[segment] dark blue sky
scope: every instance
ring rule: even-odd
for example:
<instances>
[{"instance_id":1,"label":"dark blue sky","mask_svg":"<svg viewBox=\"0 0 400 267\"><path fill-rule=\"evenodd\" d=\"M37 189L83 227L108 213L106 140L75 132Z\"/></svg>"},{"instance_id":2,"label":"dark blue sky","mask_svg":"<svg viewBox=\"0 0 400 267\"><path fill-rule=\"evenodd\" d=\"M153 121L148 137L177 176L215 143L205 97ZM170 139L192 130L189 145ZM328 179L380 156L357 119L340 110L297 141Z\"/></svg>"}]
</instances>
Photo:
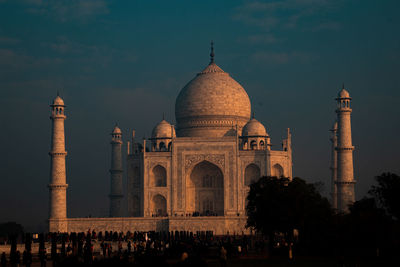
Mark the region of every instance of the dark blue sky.
<instances>
[{"instance_id":1,"label":"dark blue sky","mask_svg":"<svg viewBox=\"0 0 400 267\"><path fill-rule=\"evenodd\" d=\"M354 154L357 199L364 196L375 176L384 171L400 172L399 140L400 68L400 1L353 0L219 1L123 1L79 0L59 1L31 0L0 0L0 137L1 143L0 222L11 220L19 222L31 230L46 221L48 208L49 155L51 122L49 118L49 105L59 90L67 105L66 136L67 148L68 216L105 216L108 210L110 151L109 138L113 126L117 121L126 136L134 128L139 137L148 136L165 111L167 120L174 122L174 102L181 88L209 63L209 40L215 41L216 63L240 83L249 94L257 119L264 123L275 147L279 148L287 126L293 130L294 174L311 182L320 181L325 183L325 195L329 192L329 165L330 155L329 130L335 118L335 97L343 82L353 98L353 142L356 147Z\"/></svg>"}]
</instances>

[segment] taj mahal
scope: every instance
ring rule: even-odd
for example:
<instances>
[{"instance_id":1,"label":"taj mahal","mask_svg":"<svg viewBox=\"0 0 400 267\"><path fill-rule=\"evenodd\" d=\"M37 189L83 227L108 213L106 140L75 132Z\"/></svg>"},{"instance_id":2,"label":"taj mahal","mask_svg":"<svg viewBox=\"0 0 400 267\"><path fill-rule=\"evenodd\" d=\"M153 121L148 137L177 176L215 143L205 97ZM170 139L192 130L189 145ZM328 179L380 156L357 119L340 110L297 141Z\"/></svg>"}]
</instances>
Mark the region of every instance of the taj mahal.
<instances>
[{"instance_id":1,"label":"taj mahal","mask_svg":"<svg viewBox=\"0 0 400 267\"><path fill-rule=\"evenodd\" d=\"M82 232L91 229L98 231L211 231L215 234L238 233L247 233L251 230L245 228L246 222L246 199L249 189L249 185L262 176L271 176L292 178L292 158L291 131L287 128L287 135L278 151L271 148L271 139L264 125L252 115L250 99L244 88L214 62L214 52L211 48L210 63L182 88L176 99L175 106L176 125L172 125L164 119L156 124L152 131L151 138L138 141L135 137L135 131L128 137L124 137L120 128L116 125L111 134L111 162L110 172L109 217L101 218L68 218L66 201L67 183L65 159L66 155L64 134L65 105L60 96L56 97L51 106L52 136L50 156L51 158L49 192L49 232ZM339 92L337 112L338 120L332 138L332 202L339 211L346 211L348 204L354 202L354 185L350 114L350 96L344 88ZM125 160L126 170L122 169Z\"/></svg>"}]
</instances>

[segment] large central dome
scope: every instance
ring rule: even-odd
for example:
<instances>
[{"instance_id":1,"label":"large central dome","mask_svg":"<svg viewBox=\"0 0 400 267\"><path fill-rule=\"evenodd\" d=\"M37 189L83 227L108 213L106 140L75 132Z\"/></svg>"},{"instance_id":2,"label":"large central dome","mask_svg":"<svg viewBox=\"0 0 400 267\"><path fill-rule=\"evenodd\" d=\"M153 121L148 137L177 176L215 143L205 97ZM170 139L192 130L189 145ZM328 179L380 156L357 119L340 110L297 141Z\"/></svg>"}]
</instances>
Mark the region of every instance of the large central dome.
<instances>
[{"instance_id":1,"label":"large central dome","mask_svg":"<svg viewBox=\"0 0 400 267\"><path fill-rule=\"evenodd\" d=\"M219 67L213 61L183 88L180 92L176 100L175 107L175 112L177 124L177 136L184 137L220 137L234 134L233 128L237 125L240 133L243 126L250 120L251 106L249 98L243 87Z\"/></svg>"}]
</instances>

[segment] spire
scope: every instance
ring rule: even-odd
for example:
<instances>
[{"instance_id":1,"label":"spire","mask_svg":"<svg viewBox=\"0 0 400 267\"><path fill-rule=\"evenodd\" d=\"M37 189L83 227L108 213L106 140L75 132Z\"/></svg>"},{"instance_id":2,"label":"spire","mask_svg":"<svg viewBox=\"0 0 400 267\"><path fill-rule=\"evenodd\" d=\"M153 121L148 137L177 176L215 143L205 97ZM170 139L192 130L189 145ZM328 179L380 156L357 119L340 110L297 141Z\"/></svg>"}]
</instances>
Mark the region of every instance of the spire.
<instances>
[{"instance_id":1,"label":"spire","mask_svg":"<svg viewBox=\"0 0 400 267\"><path fill-rule=\"evenodd\" d=\"M214 63L214 44L212 40L211 43L211 47L210 60L210 64Z\"/></svg>"},{"instance_id":2,"label":"spire","mask_svg":"<svg viewBox=\"0 0 400 267\"><path fill-rule=\"evenodd\" d=\"M253 111L252 115L252 119L256 118L255 117L255 112Z\"/></svg>"}]
</instances>

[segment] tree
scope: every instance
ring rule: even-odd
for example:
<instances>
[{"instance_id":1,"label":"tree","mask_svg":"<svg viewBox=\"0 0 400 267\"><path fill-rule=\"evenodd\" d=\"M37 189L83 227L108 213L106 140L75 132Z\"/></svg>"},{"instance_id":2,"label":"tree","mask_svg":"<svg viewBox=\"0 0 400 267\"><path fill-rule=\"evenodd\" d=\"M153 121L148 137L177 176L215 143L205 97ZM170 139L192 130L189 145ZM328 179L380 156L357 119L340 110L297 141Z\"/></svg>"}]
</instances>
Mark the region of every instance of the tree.
<instances>
[{"instance_id":1,"label":"tree","mask_svg":"<svg viewBox=\"0 0 400 267\"><path fill-rule=\"evenodd\" d=\"M399 220L400 218L400 177L393 173L387 172L375 177L377 185L372 186L371 190L369 190L369 194L370 194L376 198L384 209L392 216Z\"/></svg>"},{"instance_id":2,"label":"tree","mask_svg":"<svg viewBox=\"0 0 400 267\"><path fill-rule=\"evenodd\" d=\"M22 225L18 224L15 222L8 222L4 223L0 223L0 237L6 237L10 235L14 235L17 236L23 233L24 231Z\"/></svg>"},{"instance_id":3,"label":"tree","mask_svg":"<svg viewBox=\"0 0 400 267\"><path fill-rule=\"evenodd\" d=\"M315 247L325 242L325 235L330 232L327 231L333 212L327 199L321 196L313 184L309 184L299 178L295 178L291 181L285 178L267 177L261 177L259 181L250 185L250 191L248 197L248 204L246 208L248 216L247 227L251 227L272 238L276 232L284 233L289 239L292 238L293 230L296 229L299 231L299 242L305 245L304 247Z\"/></svg>"},{"instance_id":4,"label":"tree","mask_svg":"<svg viewBox=\"0 0 400 267\"><path fill-rule=\"evenodd\" d=\"M386 214L385 210L377 206L374 198L364 198L355 202L349 206L349 213L337 215L342 217L337 234L337 247L342 249L342 254L351 253L346 256L358 255L364 257L369 257L384 256L390 255L393 247L396 242L397 234L395 234L395 226L392 219Z\"/></svg>"}]
</instances>

